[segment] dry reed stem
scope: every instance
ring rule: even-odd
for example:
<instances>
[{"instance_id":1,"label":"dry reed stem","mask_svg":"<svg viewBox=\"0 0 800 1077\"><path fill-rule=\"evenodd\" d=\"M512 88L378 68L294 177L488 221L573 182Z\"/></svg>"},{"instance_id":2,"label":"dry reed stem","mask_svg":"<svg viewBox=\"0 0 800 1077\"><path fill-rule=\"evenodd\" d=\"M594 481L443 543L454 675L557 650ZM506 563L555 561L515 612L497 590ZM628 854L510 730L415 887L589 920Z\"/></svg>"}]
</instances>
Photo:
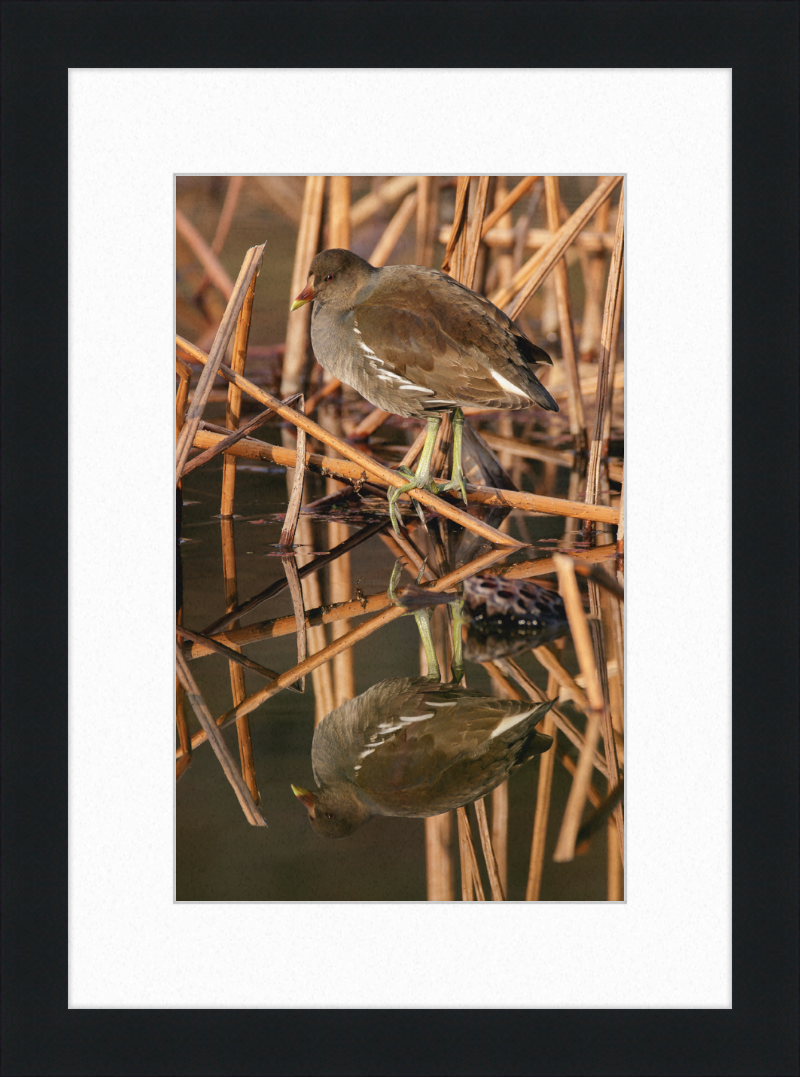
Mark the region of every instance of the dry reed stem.
<instances>
[{"instance_id":1,"label":"dry reed stem","mask_svg":"<svg viewBox=\"0 0 800 1077\"><path fill-rule=\"evenodd\" d=\"M400 176L387 179L377 191L373 191L364 196L352 206L350 213L350 227L353 231L384 207L400 200L416 186L419 176Z\"/></svg>"},{"instance_id":2,"label":"dry reed stem","mask_svg":"<svg viewBox=\"0 0 800 1077\"><path fill-rule=\"evenodd\" d=\"M595 504L598 500L600 469L603 445L603 433L605 422L605 414L608 402L608 378L612 335L619 292L619 287L624 238L624 186L620 195L614 245L609 270L602 328L594 427L590 444L589 461L587 466L586 503Z\"/></svg>"},{"instance_id":3,"label":"dry reed stem","mask_svg":"<svg viewBox=\"0 0 800 1077\"><path fill-rule=\"evenodd\" d=\"M377 430L387 419L391 417L392 413L378 408L373 408L356 426L353 430L350 436L352 440L359 440L367 438Z\"/></svg>"},{"instance_id":4,"label":"dry reed stem","mask_svg":"<svg viewBox=\"0 0 800 1077\"><path fill-rule=\"evenodd\" d=\"M494 226L516 203L523 195L529 191L540 177L536 176L529 176L524 178L507 194L500 200L498 204L484 220L481 229L481 239L483 240Z\"/></svg>"},{"instance_id":5,"label":"dry reed stem","mask_svg":"<svg viewBox=\"0 0 800 1077\"><path fill-rule=\"evenodd\" d=\"M255 802L239 771L220 731L209 712L202 695L182 655L180 647L176 647L176 658L178 674L204 733L204 738L209 740L224 772L235 792L247 820L253 825L266 827L266 822L260 808Z\"/></svg>"},{"instance_id":6,"label":"dry reed stem","mask_svg":"<svg viewBox=\"0 0 800 1077\"><path fill-rule=\"evenodd\" d=\"M595 811L581 824L576 839L576 851L581 853L586 851L590 837L610 821L611 816L621 805L621 801L624 794L624 782L621 778L616 785L612 786L605 798L595 807Z\"/></svg>"},{"instance_id":7,"label":"dry reed stem","mask_svg":"<svg viewBox=\"0 0 800 1077\"><path fill-rule=\"evenodd\" d=\"M495 851L499 877L504 893L507 893L508 875L508 837L509 815L509 794L507 779L494 789L491 794L492 811L491 816L491 829L492 845Z\"/></svg>"},{"instance_id":8,"label":"dry reed stem","mask_svg":"<svg viewBox=\"0 0 800 1077\"><path fill-rule=\"evenodd\" d=\"M567 772L574 778L577 772L577 765L567 753L561 744L556 743L555 748L559 759ZM587 788L587 796L591 805L596 808L602 803L602 796L595 786L590 782Z\"/></svg>"},{"instance_id":9,"label":"dry reed stem","mask_svg":"<svg viewBox=\"0 0 800 1077\"><path fill-rule=\"evenodd\" d=\"M180 432L184 423L188 400L189 384L192 372L190 367L184 362L176 357L176 371L180 380L176 395L176 440Z\"/></svg>"},{"instance_id":10,"label":"dry reed stem","mask_svg":"<svg viewBox=\"0 0 800 1077\"><path fill-rule=\"evenodd\" d=\"M593 355L600 341L602 305L601 301L603 277L605 270L605 251L598 252L582 252L585 290L586 295L582 323L582 333L579 350L581 355ZM597 230L603 233L607 232L610 205L607 200L597 210L594 223ZM600 175L597 182L598 187L606 177Z\"/></svg>"},{"instance_id":11,"label":"dry reed stem","mask_svg":"<svg viewBox=\"0 0 800 1077\"><path fill-rule=\"evenodd\" d=\"M623 867L619 857L618 846L611 831L615 829L613 821L609 821L606 828L607 832L606 848L607 852L607 901L624 901L624 886Z\"/></svg>"},{"instance_id":12,"label":"dry reed stem","mask_svg":"<svg viewBox=\"0 0 800 1077\"><path fill-rule=\"evenodd\" d=\"M462 281L468 288L474 288L476 268L481 241L482 229L487 204L490 176L481 176L478 182L465 250Z\"/></svg>"},{"instance_id":13,"label":"dry reed stem","mask_svg":"<svg viewBox=\"0 0 800 1077\"><path fill-rule=\"evenodd\" d=\"M512 659L499 659L494 663L484 663L485 667L492 677L496 676L496 670L504 670L526 691L530 699L539 702L544 702L547 697ZM560 729L580 752L585 749L585 738L565 713L558 706L553 706L549 712L553 717L554 724ZM592 759L594 766L607 778L607 772L604 758L595 749ZM489 667L495 666L495 672Z\"/></svg>"},{"instance_id":14,"label":"dry reed stem","mask_svg":"<svg viewBox=\"0 0 800 1077\"><path fill-rule=\"evenodd\" d=\"M417 181L417 191L415 253L415 264L429 266L432 262L431 222L434 203L433 194L436 180L429 176L418 176Z\"/></svg>"},{"instance_id":15,"label":"dry reed stem","mask_svg":"<svg viewBox=\"0 0 800 1077\"><path fill-rule=\"evenodd\" d=\"M302 503L306 470L306 431L298 426L297 431L297 446L291 493L280 538L279 545L286 549L293 546L297 524ZM301 394L298 404L298 411L302 414L304 410L304 401Z\"/></svg>"},{"instance_id":16,"label":"dry reed stem","mask_svg":"<svg viewBox=\"0 0 800 1077\"><path fill-rule=\"evenodd\" d=\"M474 802L479 832L493 900L499 901L506 900L493 847L486 812L484 798L480 798Z\"/></svg>"},{"instance_id":17,"label":"dry reed stem","mask_svg":"<svg viewBox=\"0 0 800 1077\"><path fill-rule=\"evenodd\" d=\"M243 426L227 436L221 435L222 439L216 442L213 446L187 462L182 473L182 478L197 468L204 465L221 453L227 452L230 447L248 436L269 419L272 414L272 409L267 408ZM201 420L200 429L209 429L211 424L207 424Z\"/></svg>"},{"instance_id":18,"label":"dry reed stem","mask_svg":"<svg viewBox=\"0 0 800 1077\"><path fill-rule=\"evenodd\" d=\"M180 757L178 761L178 769L176 773L176 782L191 761L191 743L185 711L185 692L182 684L176 673L176 724L178 732ZM181 758L185 761L181 769Z\"/></svg>"},{"instance_id":19,"label":"dry reed stem","mask_svg":"<svg viewBox=\"0 0 800 1077\"><path fill-rule=\"evenodd\" d=\"M303 288L306 281L310 264L317 251L321 224L325 181L324 176L308 176L306 180L290 290L290 304ZM306 305L288 316L286 332L284 359L280 394L285 397L302 391L309 346L311 307Z\"/></svg>"},{"instance_id":20,"label":"dry reed stem","mask_svg":"<svg viewBox=\"0 0 800 1077\"><path fill-rule=\"evenodd\" d=\"M618 357L619 326L624 305L624 249L621 256L617 302L615 306L608 374L608 404L603 429L603 456L607 458L613 417L614 401L614 392L617 387L616 376ZM611 467L609 463L609 478L612 478Z\"/></svg>"},{"instance_id":21,"label":"dry reed stem","mask_svg":"<svg viewBox=\"0 0 800 1077\"><path fill-rule=\"evenodd\" d=\"M328 382L326 382L320 390L310 396L307 402L305 412L308 416L313 413L319 403L335 393L337 391L342 388L342 382L335 378L331 378Z\"/></svg>"},{"instance_id":22,"label":"dry reed stem","mask_svg":"<svg viewBox=\"0 0 800 1077\"><path fill-rule=\"evenodd\" d=\"M238 592L233 521L229 518L221 519L222 561L226 610L236 606L238 599ZM255 771L255 766L249 727L249 718L237 722L237 735L242 775L255 803L259 803L260 799ZM238 648L231 648L231 657L228 663L233 705L240 703L246 695L243 665L236 656Z\"/></svg>"},{"instance_id":23,"label":"dry reed stem","mask_svg":"<svg viewBox=\"0 0 800 1077\"><path fill-rule=\"evenodd\" d=\"M603 635L601 601L601 592L596 582L590 581L588 586L591 616L590 625L595 662L601 682L603 701L601 728L604 746L609 788L614 788L620 784L620 777L615 738L609 703L608 668ZM613 811L619 837L620 855L624 862L624 823L622 805L618 803Z\"/></svg>"},{"instance_id":24,"label":"dry reed stem","mask_svg":"<svg viewBox=\"0 0 800 1077\"><path fill-rule=\"evenodd\" d=\"M538 901L540 897L552 788L552 781L557 753L555 749L557 733L551 712L547 712L542 722L541 732L552 737L554 742L553 749L540 755L530 859L525 897L525 901ZM547 695L551 695L555 690L554 678L548 677Z\"/></svg>"},{"instance_id":25,"label":"dry reed stem","mask_svg":"<svg viewBox=\"0 0 800 1077\"><path fill-rule=\"evenodd\" d=\"M337 176L331 175L329 179L329 213L328 246L334 248L342 248L349 249L351 232L350 221L351 182L350 176Z\"/></svg>"},{"instance_id":26,"label":"dry reed stem","mask_svg":"<svg viewBox=\"0 0 800 1077\"><path fill-rule=\"evenodd\" d=\"M557 450L527 442L518 438L499 435L480 429L480 436L490 448L525 458L538 460L547 463L552 463L562 467L571 468L575 466L575 452L567 450Z\"/></svg>"},{"instance_id":27,"label":"dry reed stem","mask_svg":"<svg viewBox=\"0 0 800 1077\"><path fill-rule=\"evenodd\" d=\"M449 812L438 816L428 817L424 821L426 860L426 897L428 901L449 901L455 898L455 880L454 861L451 851L452 827L453 813Z\"/></svg>"},{"instance_id":28,"label":"dry reed stem","mask_svg":"<svg viewBox=\"0 0 800 1077\"><path fill-rule=\"evenodd\" d=\"M249 697L242 706L223 715L219 720L220 727L236 719L243 713L250 713L264 702L300 677L328 661L341 651L368 637L378 629L405 614L405 610L398 606L393 606L358 626L342 637L285 673L265 689ZM493 550L428 585L427 589L436 593L448 590L467 576L481 570L505 555L505 551ZM202 741L193 739L193 747Z\"/></svg>"},{"instance_id":29,"label":"dry reed stem","mask_svg":"<svg viewBox=\"0 0 800 1077\"><path fill-rule=\"evenodd\" d=\"M586 791L591 779L591 773L604 707L604 701L597 670L589 627L583 607L572 562L568 557L556 554L555 559L560 591L565 605L577 657L585 682L590 707L584 741L565 810L554 856L555 861L564 862L574 858L577 833L580 826L586 798Z\"/></svg>"},{"instance_id":30,"label":"dry reed stem","mask_svg":"<svg viewBox=\"0 0 800 1077\"><path fill-rule=\"evenodd\" d=\"M343 554L359 545L364 541L388 525L389 520L367 525L333 550L326 554L314 559L299 569L299 575L301 579L311 576ZM235 611L220 618L204 630L205 634L212 635L226 627L237 617L242 617L264 602L283 592L288 586L287 581L276 581L267 588L238 607ZM300 522L301 526L311 523L303 517Z\"/></svg>"},{"instance_id":31,"label":"dry reed stem","mask_svg":"<svg viewBox=\"0 0 800 1077\"><path fill-rule=\"evenodd\" d=\"M377 463L361 452L295 410L288 407L244 377L233 373L228 367L220 363L219 370L224 376L263 404L272 408L278 414L320 441L336 449L343 457L361 466L365 473L364 480L368 475L394 487L403 486L406 481L404 477ZM517 547L523 545L425 490L416 489L408 492L425 506L494 544ZM178 338L179 345L184 348L187 343ZM187 417L186 429L191 425ZM193 348L193 353L197 356L198 350Z\"/></svg>"},{"instance_id":32,"label":"dry reed stem","mask_svg":"<svg viewBox=\"0 0 800 1077\"><path fill-rule=\"evenodd\" d=\"M516 318L569 245L594 213L603 200L609 197L614 189L622 180L621 176L608 178L572 215L558 230L514 276L509 286L500 290L489 298L502 309L510 308L507 312L512 319Z\"/></svg>"},{"instance_id":33,"label":"dry reed stem","mask_svg":"<svg viewBox=\"0 0 800 1077\"><path fill-rule=\"evenodd\" d=\"M253 303L258 273L252 276L241 310L238 316L234 337L231 369L240 374L244 374L249 336ZM220 515L225 517L233 514L237 460L235 456L227 455L223 461L222 486ZM229 385L226 412L226 427L234 432L238 430L241 413L241 390L233 385Z\"/></svg>"},{"instance_id":34,"label":"dry reed stem","mask_svg":"<svg viewBox=\"0 0 800 1077\"><path fill-rule=\"evenodd\" d=\"M298 664L302 663L307 657L307 638L306 621L302 590L295 555L291 553L283 556L282 561L292 600L296 627L297 651ZM300 692L305 690L305 678L302 678L299 683Z\"/></svg>"},{"instance_id":35,"label":"dry reed stem","mask_svg":"<svg viewBox=\"0 0 800 1077\"><path fill-rule=\"evenodd\" d=\"M197 229L183 213L180 209L176 209L176 228L178 233L186 242L204 269L206 275L222 294L227 302L231 299L234 287L233 283L212 249Z\"/></svg>"},{"instance_id":36,"label":"dry reed stem","mask_svg":"<svg viewBox=\"0 0 800 1077\"><path fill-rule=\"evenodd\" d=\"M466 221L466 208L470 176L459 176L457 183L456 198L454 210L454 217L447 242L444 256L441 266L441 272L449 273L456 246L462 234Z\"/></svg>"},{"instance_id":37,"label":"dry reed stem","mask_svg":"<svg viewBox=\"0 0 800 1077\"><path fill-rule=\"evenodd\" d=\"M234 639L228 638L228 646L219 640L189 629L182 625L176 625L177 634L191 641L199 646L202 654L206 655L214 653L221 655L230 661L252 670L269 681L276 681L280 674L256 662L233 648L242 645ZM197 657L193 650L188 654L184 653L185 660L190 661Z\"/></svg>"},{"instance_id":38,"label":"dry reed stem","mask_svg":"<svg viewBox=\"0 0 800 1077\"><path fill-rule=\"evenodd\" d=\"M276 176L253 176L265 202L274 210L285 217L294 225L298 225L301 219L302 207L302 195L293 182L294 177Z\"/></svg>"},{"instance_id":39,"label":"dry reed stem","mask_svg":"<svg viewBox=\"0 0 800 1077\"><path fill-rule=\"evenodd\" d=\"M412 191L405 198L391 220L371 254L366 260L374 266L380 267L384 266L416 211L418 196L416 191Z\"/></svg>"},{"instance_id":40,"label":"dry reed stem","mask_svg":"<svg viewBox=\"0 0 800 1077\"><path fill-rule=\"evenodd\" d=\"M458 807L457 812L459 839L461 858L462 900L475 900L484 901L485 897L479 871L468 815L464 807Z\"/></svg>"},{"instance_id":41,"label":"dry reed stem","mask_svg":"<svg viewBox=\"0 0 800 1077\"><path fill-rule=\"evenodd\" d=\"M191 765L193 757L189 754L187 755L182 755L176 759L176 782L178 781L189 767Z\"/></svg>"},{"instance_id":42,"label":"dry reed stem","mask_svg":"<svg viewBox=\"0 0 800 1077\"><path fill-rule=\"evenodd\" d=\"M493 505L555 515L615 524L619 521L619 509L612 506L594 505L514 491L466 484L469 503ZM306 464L308 469L325 476L334 475L358 487L367 481L366 469L335 458L306 453ZM296 467L296 452L292 450L249 439L231 447L228 451L250 459L266 460L288 467ZM203 448L217 444L222 436L205 430L197 433L194 443L195 447ZM384 486L390 485L380 475L388 470L381 465L373 464L370 469L374 483ZM503 535L506 544L524 545ZM429 506L427 500L418 498L422 503L438 512L437 506ZM474 531L484 537L483 532L470 527ZM450 513L439 513L453 518Z\"/></svg>"},{"instance_id":43,"label":"dry reed stem","mask_svg":"<svg viewBox=\"0 0 800 1077\"><path fill-rule=\"evenodd\" d=\"M549 229L528 228L519 236L516 227L500 225L491 229L481 236L485 246L497 250L504 250L514 245L519 239L521 249L537 251L548 244L553 236ZM600 233L596 231L584 230L575 237L572 244L581 253L599 253L613 249L613 233ZM443 226L438 233L439 242L445 243L449 234L449 228ZM508 281L502 281L498 287L505 287L513 277L513 273ZM542 177L534 177L535 180Z\"/></svg>"},{"instance_id":44,"label":"dry reed stem","mask_svg":"<svg viewBox=\"0 0 800 1077\"><path fill-rule=\"evenodd\" d=\"M548 672L553 681L559 688L564 690L573 701L577 707L585 713L590 710L587 698L582 690L561 663L553 651L546 644L533 649L532 653L539 662Z\"/></svg>"},{"instance_id":45,"label":"dry reed stem","mask_svg":"<svg viewBox=\"0 0 800 1077\"><path fill-rule=\"evenodd\" d=\"M575 450L579 452L585 451L587 445L586 422L576 361L574 329L566 261L563 256L557 263L554 270L554 280L563 359L566 374L569 422ZM556 233L560 225L559 216L559 186L557 176L548 176L544 179L548 227L552 233Z\"/></svg>"},{"instance_id":46,"label":"dry reed stem","mask_svg":"<svg viewBox=\"0 0 800 1077\"><path fill-rule=\"evenodd\" d=\"M213 239L210 246L211 251L215 256L219 256L229 233L244 180L244 176L231 176L229 182ZM197 290L198 295L202 295L210 280L209 276L206 271Z\"/></svg>"},{"instance_id":47,"label":"dry reed stem","mask_svg":"<svg viewBox=\"0 0 800 1077\"><path fill-rule=\"evenodd\" d=\"M234 330L239 311L247 293L250 281L260 265L265 243L249 249L246 254L235 286L198 383L192 403L187 412L185 421L177 441L176 450L176 485L180 478L217 372L221 369L227 343Z\"/></svg>"}]
</instances>

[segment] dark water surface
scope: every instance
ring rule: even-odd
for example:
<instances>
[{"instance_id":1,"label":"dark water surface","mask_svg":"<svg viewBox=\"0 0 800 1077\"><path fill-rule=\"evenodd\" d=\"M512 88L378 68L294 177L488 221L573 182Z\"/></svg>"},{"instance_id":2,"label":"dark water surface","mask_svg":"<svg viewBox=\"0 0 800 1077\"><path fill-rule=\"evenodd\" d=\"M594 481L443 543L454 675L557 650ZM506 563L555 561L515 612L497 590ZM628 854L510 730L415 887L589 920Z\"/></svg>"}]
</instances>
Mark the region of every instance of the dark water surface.
<instances>
[{"instance_id":1,"label":"dark water surface","mask_svg":"<svg viewBox=\"0 0 800 1077\"><path fill-rule=\"evenodd\" d=\"M283 690L249 714L255 768L267 829L249 825L208 743L195 748L192 763L177 783L176 893L178 900L313 900L426 900L425 820L378 816L346 839L331 842L312 833L304 806L293 795L290 784L316 789L310 760L315 708L312 678L307 676L304 696ZM222 463L216 459L184 479L181 556L184 586L183 624L199 632L226 612L222 562L222 521L218 518ZM275 555L287 499L284 469L241 460L236 483L236 506L247 511L234 521L238 594L241 602L285 578L281 558ZM586 854L569 863L554 863L552 856L572 778L556 760L541 895L541 900L604 900L606 896L606 833L595 835ZM417 677L426 672L414 617L402 616L352 648L354 688L357 695L388 677ZM508 899L521 900L525 896L539 765L539 756L514 772L509 780ZM506 556L498 565L552 556L554 550L588 549L590 536L568 529L581 527L579 521L525 514L523 525L513 513L510 530L533 544ZM386 592L396 557L376 535L351 554L351 593L330 593L330 566L320 571L323 604ZM189 664L213 716L221 715L232 706L228 661L224 656L210 654ZM294 633L247 644L245 654L270 669L283 673L298 662ZM293 614L290 593L287 589L241 619L244 625ZM467 663L467 685L492 694L492 682L481 665ZM546 671L527 653L515 659L541 689L547 689ZM552 489L537 492L566 497L570 471L551 467ZM327 522L312 523L313 546L322 552L331 548ZM307 474L307 501L325 496L325 479ZM569 637L559 657L574 676L578 669ZM247 695L265 686L262 677L245 669ZM267 424L256 436L280 444L280 428ZM235 726L228 726L223 733L235 759L239 757ZM455 897L460 898L457 836L454 825ZM433 615L441 636L447 631L442 610ZM307 561L308 548L297 546L298 565ZM200 728L186 704L190 733ZM211 421L224 423L220 408L208 412ZM613 545L605 568L614 574ZM473 836L481 863L477 829L473 816ZM601 533L590 541L606 542L612 536ZM576 725L582 729L583 716L572 710ZM490 547L479 543L471 558ZM405 571L398 588L412 582ZM604 780L595 772L599 789L605 793ZM574 760L578 753L564 740ZM345 532L355 534L360 522ZM354 628L364 617L349 622Z\"/></svg>"}]
</instances>

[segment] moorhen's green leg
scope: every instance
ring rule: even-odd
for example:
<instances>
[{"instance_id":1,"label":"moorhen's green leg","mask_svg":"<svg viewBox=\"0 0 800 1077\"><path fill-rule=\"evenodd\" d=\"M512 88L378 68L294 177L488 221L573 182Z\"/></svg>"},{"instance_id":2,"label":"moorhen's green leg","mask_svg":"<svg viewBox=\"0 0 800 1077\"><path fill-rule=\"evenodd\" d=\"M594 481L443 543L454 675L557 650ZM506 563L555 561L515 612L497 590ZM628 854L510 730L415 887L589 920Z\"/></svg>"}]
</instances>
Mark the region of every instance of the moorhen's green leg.
<instances>
[{"instance_id":1,"label":"moorhen's green leg","mask_svg":"<svg viewBox=\"0 0 800 1077\"><path fill-rule=\"evenodd\" d=\"M451 673L454 684L460 684L464 676L463 643L462 626L466 623L463 613L464 600L459 600L453 603L452 610L453 636L453 655L451 665Z\"/></svg>"},{"instance_id":2,"label":"moorhen's green leg","mask_svg":"<svg viewBox=\"0 0 800 1077\"><path fill-rule=\"evenodd\" d=\"M453 461L450 481L440 486L437 491L441 493L451 490L458 490L466 505L467 501L466 487L462 469L462 440L465 421L463 412L460 408L456 408L452 416L453 436Z\"/></svg>"},{"instance_id":3,"label":"moorhen's green leg","mask_svg":"<svg viewBox=\"0 0 800 1077\"><path fill-rule=\"evenodd\" d=\"M427 662L427 679L436 681L440 681L440 670L431 633L429 609L422 609L414 612L414 617L422 640Z\"/></svg>"},{"instance_id":4,"label":"moorhen's green leg","mask_svg":"<svg viewBox=\"0 0 800 1077\"><path fill-rule=\"evenodd\" d=\"M437 486L431 479L431 464L436 437L442 418L438 415L427 416L427 433L419 463L415 473L404 467L398 468L398 472L411 480L402 486L392 488L388 491L387 496L390 517L394 531L399 534L401 519L395 503L402 494L414 489L428 489L435 494L438 490Z\"/></svg>"}]
</instances>

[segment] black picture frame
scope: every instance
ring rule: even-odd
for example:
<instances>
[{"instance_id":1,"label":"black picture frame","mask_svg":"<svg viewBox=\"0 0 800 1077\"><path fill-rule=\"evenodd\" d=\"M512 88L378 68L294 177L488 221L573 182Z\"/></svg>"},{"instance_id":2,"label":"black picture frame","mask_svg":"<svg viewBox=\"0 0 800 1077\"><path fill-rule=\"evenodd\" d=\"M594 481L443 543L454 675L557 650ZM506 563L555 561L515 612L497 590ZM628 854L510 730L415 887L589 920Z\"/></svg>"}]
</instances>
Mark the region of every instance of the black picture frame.
<instances>
[{"instance_id":1,"label":"black picture frame","mask_svg":"<svg viewBox=\"0 0 800 1077\"><path fill-rule=\"evenodd\" d=\"M798 795L797 554L798 448L798 3L531 3L301 2L290 3L3 3L2 539L3 557L2 1069L4 1074L759 1074L784 1074L798 1071ZM58 447L67 445L67 70L71 67L360 67L528 67L533 57L543 67L725 67L733 70L733 637L733 1007L729 1010L448 1010L351 1010L275 1011L67 1010L67 454ZM30 730L46 722L49 734L33 740ZM676 380L683 359L676 341ZM773 506L794 506L779 516Z\"/></svg>"}]
</instances>

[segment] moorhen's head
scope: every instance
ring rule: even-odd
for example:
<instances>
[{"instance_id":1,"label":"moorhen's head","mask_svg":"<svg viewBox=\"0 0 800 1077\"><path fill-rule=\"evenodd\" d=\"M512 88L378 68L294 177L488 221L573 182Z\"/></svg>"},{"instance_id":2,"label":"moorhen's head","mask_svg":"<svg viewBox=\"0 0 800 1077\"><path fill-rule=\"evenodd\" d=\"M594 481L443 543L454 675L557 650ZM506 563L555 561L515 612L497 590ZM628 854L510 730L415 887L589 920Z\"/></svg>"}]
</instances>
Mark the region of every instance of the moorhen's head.
<instances>
[{"instance_id":1,"label":"moorhen's head","mask_svg":"<svg viewBox=\"0 0 800 1077\"><path fill-rule=\"evenodd\" d=\"M312 300L320 304L329 304L343 310L351 309L359 300L359 295L365 287L369 287L377 270L363 259L348 250L335 248L321 252L312 261L308 276L308 283L291 306L292 311Z\"/></svg>"},{"instance_id":2,"label":"moorhen's head","mask_svg":"<svg viewBox=\"0 0 800 1077\"><path fill-rule=\"evenodd\" d=\"M352 793L346 787L322 788L314 793L292 784L291 788L295 795L307 808L312 829L320 836L328 838L342 838L348 836L356 829L373 817L373 813Z\"/></svg>"}]
</instances>

